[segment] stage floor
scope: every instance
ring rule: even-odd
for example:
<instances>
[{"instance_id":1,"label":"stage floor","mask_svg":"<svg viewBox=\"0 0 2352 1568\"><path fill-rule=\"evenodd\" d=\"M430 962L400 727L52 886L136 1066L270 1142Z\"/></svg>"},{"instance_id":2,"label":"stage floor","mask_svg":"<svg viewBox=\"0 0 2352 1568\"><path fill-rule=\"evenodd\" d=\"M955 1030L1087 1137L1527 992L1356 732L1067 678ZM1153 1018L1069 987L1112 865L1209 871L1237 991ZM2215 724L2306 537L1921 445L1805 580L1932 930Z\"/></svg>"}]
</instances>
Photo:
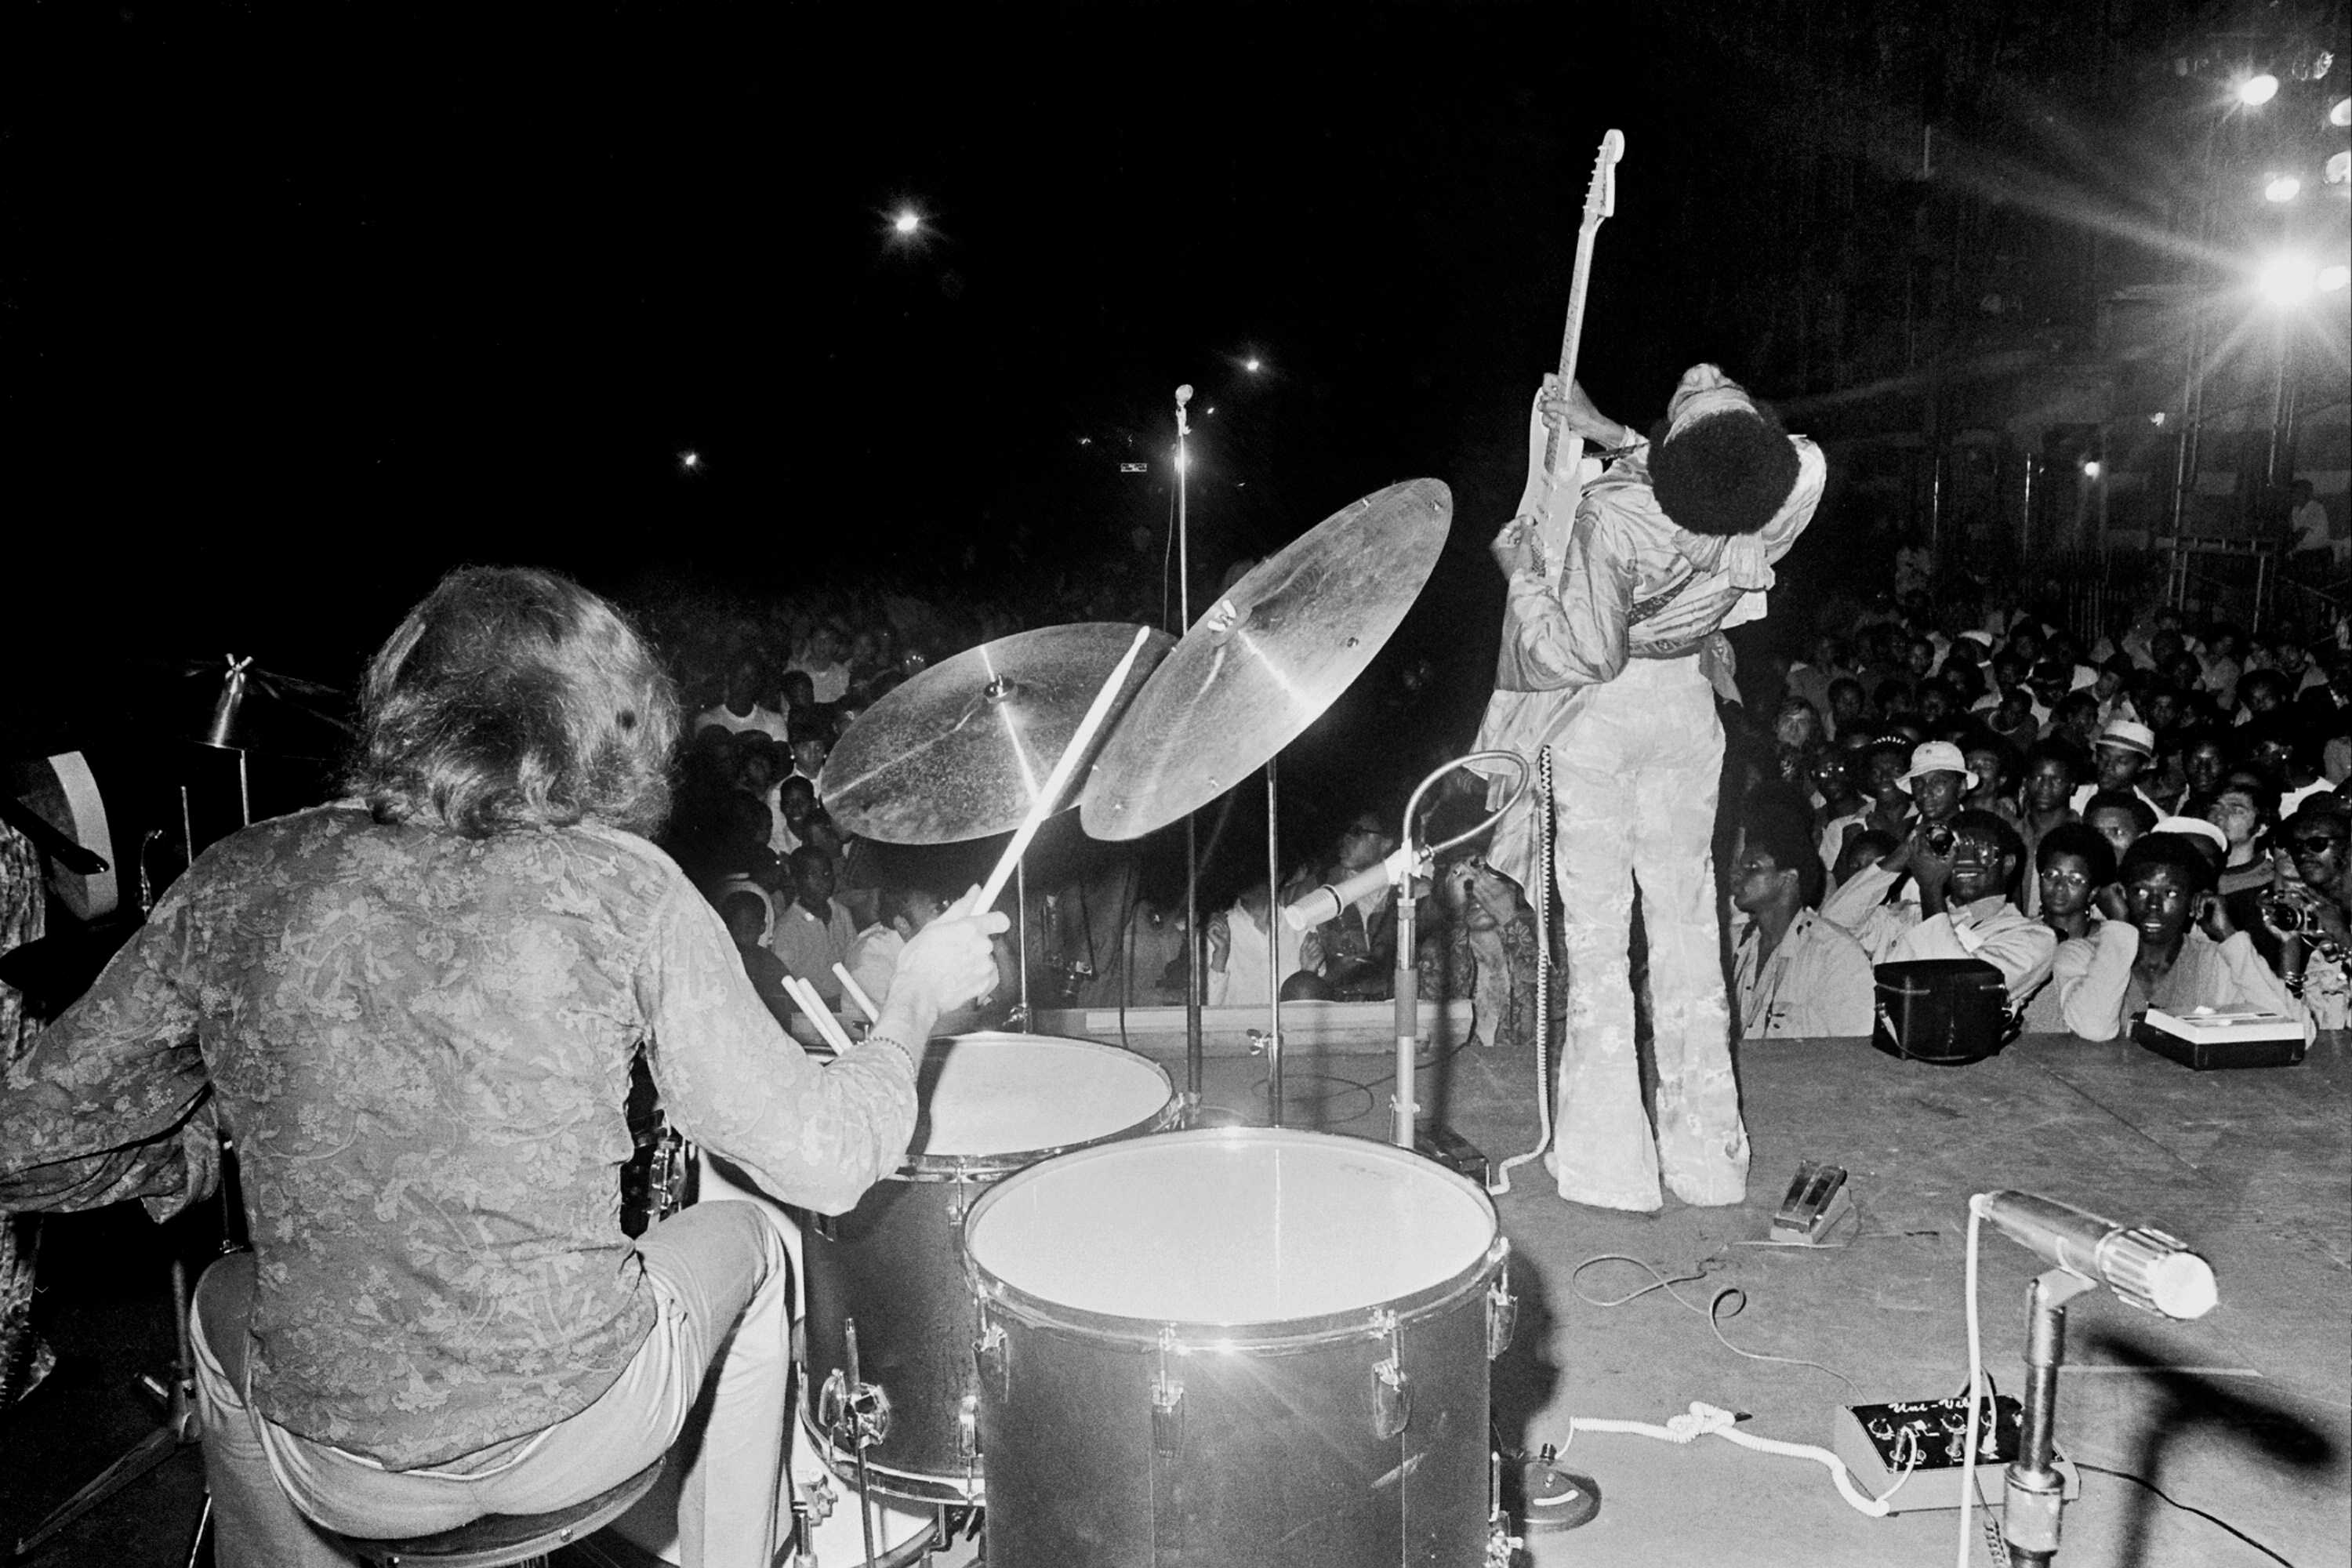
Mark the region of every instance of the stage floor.
<instances>
[{"instance_id":1,"label":"stage floor","mask_svg":"<svg viewBox=\"0 0 2352 1568\"><path fill-rule=\"evenodd\" d=\"M1755 1160L1748 1204L1626 1216L1562 1204L1533 1164L1496 1204L1514 1249L1519 1328L1494 1378L1496 1412L1509 1442L1566 1445L1570 1415L1662 1422L1696 1400L1749 1414L1748 1434L1824 1445L1843 1405L1955 1393L1966 1378L1963 1258L1968 1194L2001 1187L2037 1193L2177 1234L2213 1263L2221 1305L2198 1323L2168 1323L2096 1290L2071 1305L2057 1437L2071 1458L2148 1478L2179 1500L2220 1516L2300 1568L2352 1559L2352 1046L2329 1035L2298 1068L2197 1075L2130 1045L2028 1038L1990 1061L1953 1070L1895 1062L1858 1041L1770 1042L1746 1049L1740 1069ZM1955 1561L1955 1514L1938 1510L1874 1521L1848 1509L1820 1466L1754 1453L1709 1436L1685 1447L1595 1433L1576 1440L1562 1462L1597 1479L1604 1505L1592 1524L1529 1542L1536 1568L1942 1564ZM129 1380L169 1360L165 1248L198 1235L184 1225L158 1231L129 1208L57 1223L45 1250L43 1317L74 1362L25 1407L0 1416L0 1528L10 1541L153 1423ZM2274 1561L2131 1482L2093 1472L2066 1510L2060 1563L2094 1568L2225 1568ZM86 1521L35 1562L139 1568L180 1563L200 1497L192 1450ZM1422 1075L1449 1125L1499 1162L1536 1139L1532 1054L1470 1048ZM1388 1056L1326 1046L1294 1050L1286 1069L1293 1124L1380 1138L1388 1127ZM1756 1247L1801 1158L1844 1164L1859 1209L1833 1251ZM1982 1239L1980 1302L1985 1363L2004 1391L2021 1392L2024 1290L2039 1262L1990 1230ZM1704 1317L1655 1290L1613 1309L1595 1306L1652 1281L1627 1263L1578 1264L1617 1252L1704 1279L1679 1289L1702 1306L1727 1284L1746 1291L1745 1310L1719 1321L1733 1345L1832 1370L1741 1359L1718 1342ZM1264 1121L1263 1061L1225 1056L1206 1062L1205 1100L1230 1120Z\"/></svg>"}]
</instances>

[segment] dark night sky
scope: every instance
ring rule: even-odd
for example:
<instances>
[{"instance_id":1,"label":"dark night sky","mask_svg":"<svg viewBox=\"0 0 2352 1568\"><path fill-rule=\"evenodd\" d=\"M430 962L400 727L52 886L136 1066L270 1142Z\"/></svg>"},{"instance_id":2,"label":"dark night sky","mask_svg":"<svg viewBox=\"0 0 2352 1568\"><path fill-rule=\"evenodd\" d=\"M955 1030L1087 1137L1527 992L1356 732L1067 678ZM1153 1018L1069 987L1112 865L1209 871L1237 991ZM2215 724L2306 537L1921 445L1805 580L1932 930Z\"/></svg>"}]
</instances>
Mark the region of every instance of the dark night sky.
<instances>
[{"instance_id":1,"label":"dark night sky","mask_svg":"<svg viewBox=\"0 0 2352 1568\"><path fill-rule=\"evenodd\" d=\"M233 646L282 668L338 680L437 574L461 560L537 561L616 588L664 573L751 587L880 559L934 563L976 532L1095 541L1166 517L1166 489L1115 475L1126 441L1164 447L1174 384L1201 388L1195 546L1210 563L1280 541L1391 479L1434 474L1456 489L1456 542L1431 592L1448 605L1494 594L1480 546L1517 494L1526 393L1555 356L1579 208L1600 133L1626 132L1620 214L1602 232L1584 366L1605 408L1646 422L1690 359L1738 360L1748 329L1724 306L1726 278L1794 266L1750 191L1850 39L1775 56L1726 43L1704 5L971 7L577 5L517 23L510 8L132 4L17 5L0 27L0 153L8 193L0 332L9 510L72 586L29 615L38 637L80 640L86 604L138 647L210 658ZM884 220L903 201L927 215L919 246L893 244Z\"/></svg>"}]
</instances>

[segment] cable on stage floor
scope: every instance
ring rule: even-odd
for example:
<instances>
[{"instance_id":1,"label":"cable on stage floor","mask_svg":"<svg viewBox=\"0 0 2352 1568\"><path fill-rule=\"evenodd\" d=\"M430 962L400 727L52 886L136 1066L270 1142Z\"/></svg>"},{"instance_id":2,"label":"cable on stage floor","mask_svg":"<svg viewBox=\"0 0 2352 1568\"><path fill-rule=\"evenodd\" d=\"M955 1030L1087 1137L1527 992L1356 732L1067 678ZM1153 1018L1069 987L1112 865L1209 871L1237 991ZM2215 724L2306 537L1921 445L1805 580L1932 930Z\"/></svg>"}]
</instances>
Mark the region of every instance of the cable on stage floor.
<instances>
[{"instance_id":1,"label":"cable on stage floor","mask_svg":"<svg viewBox=\"0 0 2352 1568\"><path fill-rule=\"evenodd\" d=\"M1740 1415L1699 1402L1692 1402L1686 1413L1669 1418L1664 1425L1585 1417L1571 1417L1570 1443L1561 1445L1558 1452L1564 1455L1579 1433L1631 1435L1685 1445L1703 1436L1714 1436L1759 1452L1806 1460L1824 1466L1848 1505L1869 1517L1884 1517L1892 1511L1890 1502L1916 1468L1916 1453L1886 1492L1874 1499L1856 1486L1843 1461L1827 1448L1752 1436L1736 1429Z\"/></svg>"},{"instance_id":2,"label":"cable on stage floor","mask_svg":"<svg viewBox=\"0 0 2352 1568\"><path fill-rule=\"evenodd\" d=\"M2296 1568L2290 1560L2216 1515L2175 1499L2151 1480L2134 1473L2075 1459L2072 1461L2079 1470L2132 1482L2147 1489L2168 1506L2208 1521L2285 1568Z\"/></svg>"},{"instance_id":3,"label":"cable on stage floor","mask_svg":"<svg viewBox=\"0 0 2352 1568\"><path fill-rule=\"evenodd\" d=\"M1680 1305L1705 1317L1717 1341L1735 1354L1754 1361L1799 1366L1820 1371L1843 1384L1851 1393L1857 1387L1845 1374L1817 1362L1745 1350L1730 1342L1719 1327L1723 1317L1739 1315L1750 1300L1744 1287L1729 1284L1718 1288L1704 1306L1683 1296L1675 1286L1704 1280L1711 1268L1722 1261L1720 1255L1699 1261L1696 1273L1672 1277L1647 1261L1628 1255L1610 1254L1589 1257L1570 1270L1570 1290L1589 1305L1606 1310L1623 1305L1661 1288ZM1625 1262L1652 1273L1654 1282L1621 1298L1604 1300L1587 1295L1575 1282L1585 1269L1598 1263ZM1727 1300L1734 1301L1727 1313L1723 1308Z\"/></svg>"}]
</instances>

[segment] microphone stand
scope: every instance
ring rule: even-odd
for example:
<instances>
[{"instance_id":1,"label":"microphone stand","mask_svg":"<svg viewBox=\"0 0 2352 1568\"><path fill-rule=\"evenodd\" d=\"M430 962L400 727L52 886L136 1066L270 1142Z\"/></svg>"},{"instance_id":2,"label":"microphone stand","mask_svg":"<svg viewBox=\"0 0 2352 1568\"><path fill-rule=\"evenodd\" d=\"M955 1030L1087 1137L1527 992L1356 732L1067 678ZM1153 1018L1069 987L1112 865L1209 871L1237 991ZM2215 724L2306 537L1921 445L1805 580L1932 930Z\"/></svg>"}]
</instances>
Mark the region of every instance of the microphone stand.
<instances>
[{"instance_id":1,"label":"microphone stand","mask_svg":"<svg viewBox=\"0 0 2352 1568\"><path fill-rule=\"evenodd\" d=\"M1507 750L1475 752L1433 770L1414 789L1405 805L1400 837L1401 850L1387 862L1397 901L1397 937L1395 983L1395 1091L1392 1097L1392 1142L1402 1149L1414 1149L1418 1113L1416 1077L1418 1031L1417 909L1412 883L1433 868L1436 855L1486 832L1516 805L1529 785L1530 772L1526 758ZM1413 849L1413 825L1423 797L1435 784L1465 764L1484 761L1515 767L1518 775L1505 803L1471 829L1438 843Z\"/></svg>"},{"instance_id":2,"label":"microphone stand","mask_svg":"<svg viewBox=\"0 0 2352 1568\"><path fill-rule=\"evenodd\" d=\"M2003 1537L2016 1568L2048 1568L2056 1555L2063 1501L2064 1476L2055 1468L2053 1437L2058 1372L2063 1362L2066 1302L2098 1287L2098 1282L2065 1268L2055 1268L2037 1276L2028 1291L2027 1386L2022 1405L2019 1451L2006 1471Z\"/></svg>"}]
</instances>

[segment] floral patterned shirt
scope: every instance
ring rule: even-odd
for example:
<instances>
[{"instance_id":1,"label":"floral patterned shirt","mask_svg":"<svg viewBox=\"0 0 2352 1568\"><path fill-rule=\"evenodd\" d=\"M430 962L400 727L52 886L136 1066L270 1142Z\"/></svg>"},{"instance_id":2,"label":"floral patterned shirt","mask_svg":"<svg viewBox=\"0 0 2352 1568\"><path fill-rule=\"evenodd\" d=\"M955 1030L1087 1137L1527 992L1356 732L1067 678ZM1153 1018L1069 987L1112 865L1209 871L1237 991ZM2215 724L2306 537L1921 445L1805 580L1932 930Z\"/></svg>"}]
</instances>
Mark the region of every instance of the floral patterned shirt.
<instances>
[{"instance_id":1,"label":"floral patterned shirt","mask_svg":"<svg viewBox=\"0 0 2352 1568\"><path fill-rule=\"evenodd\" d=\"M140 1195L163 1214L204 1194L215 1178L213 1116L235 1129L258 1272L250 1375L257 1407L285 1428L406 1470L538 1430L576 1413L610 1387L651 1328L656 1308L618 1213L618 1169L632 1151L624 1112L631 1058L641 1043L671 1120L690 1138L739 1162L782 1200L838 1213L902 1159L916 1117L912 1067L904 1050L882 1043L820 1067L787 1037L755 995L720 920L667 857L635 836L592 826L469 839L434 826L381 824L346 802L259 824L207 850L87 994L10 1067L0 1117L0 1208L83 1208Z\"/></svg>"}]
</instances>

